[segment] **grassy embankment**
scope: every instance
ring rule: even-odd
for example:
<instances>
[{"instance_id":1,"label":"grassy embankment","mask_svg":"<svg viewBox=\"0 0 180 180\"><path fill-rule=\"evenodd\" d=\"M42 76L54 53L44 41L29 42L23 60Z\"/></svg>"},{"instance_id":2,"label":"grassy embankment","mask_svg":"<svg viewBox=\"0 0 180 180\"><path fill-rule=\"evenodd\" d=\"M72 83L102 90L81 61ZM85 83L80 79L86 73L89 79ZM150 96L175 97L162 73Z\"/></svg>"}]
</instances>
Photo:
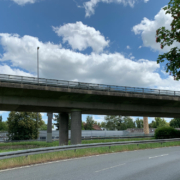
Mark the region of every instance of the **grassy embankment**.
<instances>
[{"instance_id":1,"label":"grassy embankment","mask_svg":"<svg viewBox=\"0 0 180 180\"><path fill-rule=\"evenodd\" d=\"M92 148L86 149L80 149L75 151L73 150L68 151L64 151L49 153L40 154L34 155L30 155L27 157L20 157L8 159L0 160L0 167L1 171L3 169L16 167L41 163L66 159L81 157L95 155L108 153L119 152L136 150L145 149L149 149L163 147L176 146L180 146L180 142L168 142L163 144L159 143L142 144L136 145L130 145L116 146L112 146L109 150L109 147Z\"/></svg>"},{"instance_id":2,"label":"grassy embankment","mask_svg":"<svg viewBox=\"0 0 180 180\"><path fill-rule=\"evenodd\" d=\"M0 153L5 152L21 150L31 149L36 148L51 147L60 145L58 141L55 141L51 143L47 143L44 141L31 141L29 142L22 142L6 143L0 143ZM144 140L148 140L155 139L151 137L149 138L136 138L120 139L103 139L87 140L82 140L82 144L99 143L111 142L128 141L133 141ZM70 141L68 143L70 146Z\"/></svg>"}]
</instances>

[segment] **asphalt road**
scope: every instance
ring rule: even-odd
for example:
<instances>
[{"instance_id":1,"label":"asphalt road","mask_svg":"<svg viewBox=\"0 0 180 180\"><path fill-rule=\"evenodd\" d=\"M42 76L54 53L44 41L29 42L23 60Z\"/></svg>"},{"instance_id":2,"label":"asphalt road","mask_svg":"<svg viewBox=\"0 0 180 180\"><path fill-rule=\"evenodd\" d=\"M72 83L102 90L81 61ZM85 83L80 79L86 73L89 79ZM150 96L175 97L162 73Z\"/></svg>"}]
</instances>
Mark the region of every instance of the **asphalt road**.
<instances>
[{"instance_id":1,"label":"asphalt road","mask_svg":"<svg viewBox=\"0 0 180 180\"><path fill-rule=\"evenodd\" d=\"M180 147L171 147L169 148L165 148L142 150L136 151L115 153L96 156L86 157L47 163L33 166L14 169L8 170L0 171L0 180L180 180Z\"/></svg>"}]
</instances>

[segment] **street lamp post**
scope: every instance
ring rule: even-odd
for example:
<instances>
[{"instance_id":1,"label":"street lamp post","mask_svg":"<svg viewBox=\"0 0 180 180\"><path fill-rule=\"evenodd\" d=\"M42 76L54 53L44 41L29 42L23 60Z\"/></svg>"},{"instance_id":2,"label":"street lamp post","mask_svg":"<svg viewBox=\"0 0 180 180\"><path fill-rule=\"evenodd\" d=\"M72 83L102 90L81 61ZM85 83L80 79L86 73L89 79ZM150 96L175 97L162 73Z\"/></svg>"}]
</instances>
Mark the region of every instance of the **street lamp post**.
<instances>
[{"instance_id":1,"label":"street lamp post","mask_svg":"<svg viewBox=\"0 0 180 180\"><path fill-rule=\"evenodd\" d=\"M37 82L39 83L39 47L37 47L37 79L38 81ZM39 113L37 111L37 118L36 123L37 133L38 135L38 119L39 119L38 115Z\"/></svg>"}]
</instances>

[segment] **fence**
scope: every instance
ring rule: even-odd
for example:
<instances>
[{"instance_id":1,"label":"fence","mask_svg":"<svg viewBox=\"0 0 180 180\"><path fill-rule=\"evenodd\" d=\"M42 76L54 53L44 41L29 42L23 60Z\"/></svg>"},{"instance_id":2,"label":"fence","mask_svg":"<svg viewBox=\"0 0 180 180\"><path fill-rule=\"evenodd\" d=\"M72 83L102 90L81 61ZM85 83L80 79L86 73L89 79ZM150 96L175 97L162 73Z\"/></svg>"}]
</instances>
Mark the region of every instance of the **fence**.
<instances>
[{"instance_id":1,"label":"fence","mask_svg":"<svg viewBox=\"0 0 180 180\"><path fill-rule=\"evenodd\" d=\"M144 137L150 137L154 135L154 133L150 133L149 135L144 135L144 133L130 133L127 131L126 130L122 131L106 131L88 130L82 130L82 139L95 138L107 138L128 137L137 137L139 136ZM47 136L47 131L39 131L39 135L37 140L46 140ZM0 142L4 142L8 140L7 134L9 134L6 132L2 132L4 133L0 133ZM52 139L55 140L59 139L59 131L52 131ZM68 133L68 138L71 139L71 130L69 130Z\"/></svg>"},{"instance_id":2,"label":"fence","mask_svg":"<svg viewBox=\"0 0 180 180\"><path fill-rule=\"evenodd\" d=\"M52 79L38 78L34 77L18 76L4 74L0 74L0 82L7 82L25 84L30 84L44 86L48 86L66 88L80 89L93 90L104 91L121 92L125 92L147 94L157 95L176 96L180 96L180 91L161 90L159 89L141 88L137 87L119 86L113 85L97 84L80 82L70 81L60 80Z\"/></svg>"}]
</instances>

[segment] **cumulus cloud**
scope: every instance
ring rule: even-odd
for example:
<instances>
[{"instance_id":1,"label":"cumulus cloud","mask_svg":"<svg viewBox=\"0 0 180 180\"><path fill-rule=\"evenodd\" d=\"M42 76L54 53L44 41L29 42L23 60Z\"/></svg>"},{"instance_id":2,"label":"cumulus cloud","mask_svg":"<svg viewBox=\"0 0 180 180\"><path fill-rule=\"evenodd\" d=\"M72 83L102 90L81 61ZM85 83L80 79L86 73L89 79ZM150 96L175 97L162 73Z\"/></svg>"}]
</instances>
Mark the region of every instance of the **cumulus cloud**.
<instances>
[{"instance_id":1,"label":"cumulus cloud","mask_svg":"<svg viewBox=\"0 0 180 180\"><path fill-rule=\"evenodd\" d=\"M31 74L36 74L36 47L39 46L40 48L40 77L47 78L51 78L69 80L75 80L84 82L109 84L112 85L142 87L156 87L164 89L180 89L180 85L179 82L174 81L172 77L168 77L167 79L162 79L159 73L156 72L161 66L154 61L152 61L145 59L140 59L136 61L131 60L131 58L127 58L120 53L105 53L98 54L93 52L89 55L76 52L72 50L63 48L60 44L54 44L50 42L44 43L37 38L30 36L25 36L21 37L17 35L10 34L6 34L0 33L0 43L3 47L4 51L0 60L5 64L7 60L10 60L12 64L10 69L15 70L10 73L19 74L21 73L12 68L19 67L25 70ZM8 73L5 69L2 73ZM2 69L8 68L4 66Z\"/></svg>"},{"instance_id":2,"label":"cumulus cloud","mask_svg":"<svg viewBox=\"0 0 180 180\"><path fill-rule=\"evenodd\" d=\"M17 4L22 6L26 4L32 4L38 1L39 0L11 0L16 3L17 3Z\"/></svg>"},{"instance_id":3,"label":"cumulus cloud","mask_svg":"<svg viewBox=\"0 0 180 180\"><path fill-rule=\"evenodd\" d=\"M134 4L140 0L92 0L85 2L84 5L86 15L84 16L89 17L95 13L95 7L96 7L98 3L109 3L107 4L114 3L123 4L125 6L129 5L130 7L134 7ZM150 0L144 0L145 3L149 1Z\"/></svg>"},{"instance_id":4,"label":"cumulus cloud","mask_svg":"<svg viewBox=\"0 0 180 180\"><path fill-rule=\"evenodd\" d=\"M27 73L17 68L12 68L7 65L0 65L0 71L1 73L0 74L17 75L20 76L32 76L32 74L31 73Z\"/></svg>"},{"instance_id":5,"label":"cumulus cloud","mask_svg":"<svg viewBox=\"0 0 180 180\"><path fill-rule=\"evenodd\" d=\"M125 47L128 49L131 49L130 46Z\"/></svg>"},{"instance_id":6,"label":"cumulus cloud","mask_svg":"<svg viewBox=\"0 0 180 180\"><path fill-rule=\"evenodd\" d=\"M143 47L141 46L139 46L139 49Z\"/></svg>"},{"instance_id":7,"label":"cumulus cloud","mask_svg":"<svg viewBox=\"0 0 180 180\"><path fill-rule=\"evenodd\" d=\"M136 35L140 34L142 38L143 44L145 47L149 47L156 51L157 50L161 52L168 52L171 48L175 47L179 47L180 49L180 45L179 42L175 42L170 46L165 46L162 50L160 47L160 43L156 43L156 30L161 27L164 26L166 29L171 30L171 26L170 25L172 21L172 18L170 14L165 14L165 12L162 8L157 14L156 16L155 14L154 20L149 20L148 18L144 17L142 21L138 24L134 26L132 30Z\"/></svg>"},{"instance_id":8,"label":"cumulus cloud","mask_svg":"<svg viewBox=\"0 0 180 180\"><path fill-rule=\"evenodd\" d=\"M106 40L104 37L99 31L95 30L95 28L85 25L81 22L78 22L74 23L69 23L59 27L53 27L53 29L57 34L58 36L62 36L63 40L63 43L68 42L68 44L73 48L71 49L76 50L78 49L80 51L84 50L89 47L91 47L92 48L94 52L102 52L104 48L108 46L109 42L109 40Z\"/></svg>"}]
</instances>

